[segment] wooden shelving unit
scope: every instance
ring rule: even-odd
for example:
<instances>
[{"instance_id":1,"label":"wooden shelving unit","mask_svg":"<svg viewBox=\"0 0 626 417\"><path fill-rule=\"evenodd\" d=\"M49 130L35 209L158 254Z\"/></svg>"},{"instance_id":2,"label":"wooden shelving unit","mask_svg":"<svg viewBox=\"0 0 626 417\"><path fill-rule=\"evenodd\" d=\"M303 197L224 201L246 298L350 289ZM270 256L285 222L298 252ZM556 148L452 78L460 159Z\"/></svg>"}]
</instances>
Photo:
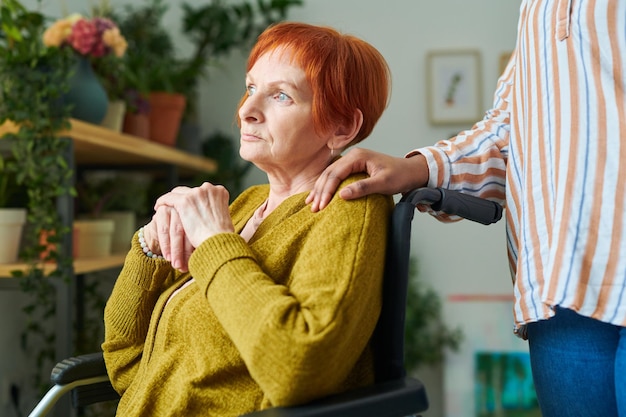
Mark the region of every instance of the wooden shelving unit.
<instances>
[{"instance_id":1,"label":"wooden shelving unit","mask_svg":"<svg viewBox=\"0 0 626 417\"><path fill-rule=\"evenodd\" d=\"M181 174L188 174L210 172L216 170L216 164L213 160L190 154L180 150L133 136L116 132L103 127L72 119L71 123L72 127L68 132L60 132L60 136L71 138L74 142L75 158L76 165L107 165L111 167L125 165L134 165L138 167L144 166L148 169L151 165L160 164L175 166L179 169ZM0 138L6 133L16 131L17 127L10 122L0 126Z\"/></svg>"},{"instance_id":2,"label":"wooden shelving unit","mask_svg":"<svg viewBox=\"0 0 626 417\"><path fill-rule=\"evenodd\" d=\"M84 166L106 166L111 168L132 166L137 169L151 170L155 166L165 166L175 167L180 175L188 175L213 172L217 166L213 160L188 153L178 149L126 134L115 132L109 129L71 118L71 129L61 132L59 136L69 138L73 141L74 153L74 163L77 167ZM81 274L122 266L125 254L117 254L106 257L94 259L75 259L74 264L74 274ZM0 264L0 278L11 278L11 271L26 269L26 264ZM0 124L0 138L6 133L17 131L17 126L11 123ZM44 271L53 271L54 265L45 265Z\"/></svg>"},{"instance_id":3,"label":"wooden shelving unit","mask_svg":"<svg viewBox=\"0 0 626 417\"><path fill-rule=\"evenodd\" d=\"M81 258L75 259L73 265L75 274L84 274L103 270L118 267L122 265L126 256L125 252L120 254L113 254L105 257L97 258ZM12 271L16 271L18 270L25 271L27 267L25 264L19 263L13 263L11 264L0 264L0 278L10 278ZM48 274L54 270L55 264L47 263L42 266L45 273Z\"/></svg>"}]
</instances>

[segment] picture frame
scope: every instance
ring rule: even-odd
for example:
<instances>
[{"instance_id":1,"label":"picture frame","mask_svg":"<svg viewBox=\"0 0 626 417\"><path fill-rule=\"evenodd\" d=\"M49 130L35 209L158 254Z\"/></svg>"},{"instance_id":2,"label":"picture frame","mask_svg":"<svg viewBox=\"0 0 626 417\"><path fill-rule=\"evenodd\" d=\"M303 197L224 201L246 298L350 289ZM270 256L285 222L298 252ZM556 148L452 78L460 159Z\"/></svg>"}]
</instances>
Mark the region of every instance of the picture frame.
<instances>
[{"instance_id":1,"label":"picture frame","mask_svg":"<svg viewBox=\"0 0 626 417\"><path fill-rule=\"evenodd\" d=\"M427 83L428 117L431 124L437 125L473 123L481 119L483 114L481 91L481 60L480 53L476 50L458 50L454 51L432 51L427 54Z\"/></svg>"}]
</instances>

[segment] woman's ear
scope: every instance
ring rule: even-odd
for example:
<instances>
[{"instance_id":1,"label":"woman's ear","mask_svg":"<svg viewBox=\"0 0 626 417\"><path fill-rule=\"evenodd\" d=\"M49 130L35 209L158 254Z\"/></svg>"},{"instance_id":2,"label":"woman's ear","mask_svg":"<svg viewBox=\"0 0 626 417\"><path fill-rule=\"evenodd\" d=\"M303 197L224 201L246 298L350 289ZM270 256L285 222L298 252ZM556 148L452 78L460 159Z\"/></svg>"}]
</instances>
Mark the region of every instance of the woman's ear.
<instances>
[{"instance_id":1,"label":"woman's ear","mask_svg":"<svg viewBox=\"0 0 626 417\"><path fill-rule=\"evenodd\" d=\"M355 109L351 122L343 125L339 125L334 132L328 143L328 147L332 150L342 150L349 145L359 132L363 122L363 114L359 109Z\"/></svg>"}]
</instances>

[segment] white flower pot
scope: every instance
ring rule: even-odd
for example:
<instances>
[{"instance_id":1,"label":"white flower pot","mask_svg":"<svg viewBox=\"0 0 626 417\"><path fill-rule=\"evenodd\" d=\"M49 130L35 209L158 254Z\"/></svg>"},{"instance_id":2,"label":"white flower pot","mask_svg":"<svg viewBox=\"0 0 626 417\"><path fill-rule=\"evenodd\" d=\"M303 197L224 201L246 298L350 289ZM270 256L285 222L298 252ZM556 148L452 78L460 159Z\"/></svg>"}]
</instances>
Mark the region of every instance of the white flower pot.
<instances>
[{"instance_id":1,"label":"white flower pot","mask_svg":"<svg viewBox=\"0 0 626 417\"><path fill-rule=\"evenodd\" d=\"M122 100L114 100L110 101L104 119L100 124L102 126L112 130L116 132L121 132L124 120L126 109L126 103Z\"/></svg>"},{"instance_id":2,"label":"white flower pot","mask_svg":"<svg viewBox=\"0 0 626 417\"><path fill-rule=\"evenodd\" d=\"M131 240L137 228L136 225L136 216L134 212L130 211L113 211L102 213L101 217L105 219L110 219L114 221L114 230L112 240L112 253L126 253L130 248L131 244Z\"/></svg>"},{"instance_id":3,"label":"white flower pot","mask_svg":"<svg viewBox=\"0 0 626 417\"><path fill-rule=\"evenodd\" d=\"M112 240L114 229L114 222L110 219L83 219L74 221L74 228L76 231L74 245L74 252L77 258L94 258L108 256L112 254Z\"/></svg>"},{"instance_id":4,"label":"white flower pot","mask_svg":"<svg viewBox=\"0 0 626 417\"><path fill-rule=\"evenodd\" d=\"M18 258L20 243L22 237L23 229L26 219L26 214L27 212L25 208L2 208L0 211L0 263L12 263L17 262Z\"/></svg>"}]
</instances>

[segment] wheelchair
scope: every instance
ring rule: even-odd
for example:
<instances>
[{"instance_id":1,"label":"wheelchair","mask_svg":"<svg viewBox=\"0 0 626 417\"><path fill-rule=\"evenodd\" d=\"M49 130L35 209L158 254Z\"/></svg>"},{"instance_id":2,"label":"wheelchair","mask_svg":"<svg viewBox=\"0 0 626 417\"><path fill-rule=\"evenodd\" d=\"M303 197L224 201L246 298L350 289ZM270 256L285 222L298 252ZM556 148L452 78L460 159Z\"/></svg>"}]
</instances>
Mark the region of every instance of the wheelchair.
<instances>
[{"instance_id":1,"label":"wheelchair","mask_svg":"<svg viewBox=\"0 0 626 417\"><path fill-rule=\"evenodd\" d=\"M425 387L421 381L406 374L404 363L404 341L405 313L409 271L411 227L416 205L428 205L434 210L461 217L487 225L497 222L502 216L502 207L497 203L442 188L420 188L405 194L393 210L389 231L384 274L382 310L372 338L372 346L374 350L376 384L323 398L304 405L288 407L277 407L247 414L247 417L397 417L416 416L428 409L428 400ZM67 358L58 363L52 371L51 380L54 385L30 413L29 417L42 417L47 415L62 396L70 391L72 398L72 407L79 408L99 402L119 399L108 378L102 352Z\"/></svg>"}]
</instances>

